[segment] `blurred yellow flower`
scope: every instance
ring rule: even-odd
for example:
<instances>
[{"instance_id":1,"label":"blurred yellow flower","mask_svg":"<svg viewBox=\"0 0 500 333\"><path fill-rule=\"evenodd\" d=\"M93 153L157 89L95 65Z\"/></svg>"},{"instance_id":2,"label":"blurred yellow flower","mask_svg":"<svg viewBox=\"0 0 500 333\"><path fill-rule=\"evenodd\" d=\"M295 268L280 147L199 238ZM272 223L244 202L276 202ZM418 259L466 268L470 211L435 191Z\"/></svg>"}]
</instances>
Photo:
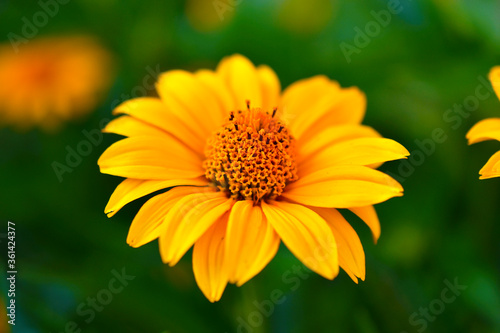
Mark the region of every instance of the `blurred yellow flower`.
<instances>
[{"instance_id":1,"label":"blurred yellow flower","mask_svg":"<svg viewBox=\"0 0 500 333\"><path fill-rule=\"evenodd\" d=\"M380 225L373 205L401 195L403 190L400 183L374 168L386 161L400 159L409 155L408 151L395 141L383 138L372 128L362 125L366 104L365 95L357 88L341 88L338 83L321 75L295 82L281 94L280 82L274 71L267 66L255 67L246 57L235 55L222 60L215 71L201 70L194 73L178 70L169 71L161 75L157 84L158 98L137 98L124 103L115 109L114 113L124 115L110 122L104 131L129 137L115 143L104 152L98 162L101 172L127 178L117 187L104 211L111 217L126 204L138 198L166 188L174 188L147 201L133 220L127 240L131 246L138 247L158 238L161 256L164 262L174 266L193 245L193 268L197 284L211 302L219 300L228 282L240 286L260 272L276 254L281 240L308 268L330 280L338 274L339 264L355 282L365 278L365 260L363 248L357 234L336 208L347 208L364 220L377 240L380 234Z\"/></svg>"},{"instance_id":2,"label":"blurred yellow flower","mask_svg":"<svg viewBox=\"0 0 500 333\"><path fill-rule=\"evenodd\" d=\"M278 7L278 15L277 20L280 25L293 33L300 34L313 34L318 33L327 26L328 23L333 19L337 12L338 2L334 0L312 0L308 1L298 0L283 0Z\"/></svg>"},{"instance_id":3,"label":"blurred yellow flower","mask_svg":"<svg viewBox=\"0 0 500 333\"><path fill-rule=\"evenodd\" d=\"M203 0L187 0L185 6L185 13L188 20L192 27L201 32L210 32L221 28L231 22L234 16L236 8L242 0L209 0L211 1Z\"/></svg>"},{"instance_id":4,"label":"blurred yellow flower","mask_svg":"<svg viewBox=\"0 0 500 333\"><path fill-rule=\"evenodd\" d=\"M469 131L466 136L468 140L469 145L480 142L490 140L496 140L500 141L500 118L490 118L481 121L474 125ZM492 156L479 172L480 176L480 179L486 179L500 176L500 150ZM489 78L498 97L500 100L500 66L496 66L490 71Z\"/></svg>"},{"instance_id":5,"label":"blurred yellow flower","mask_svg":"<svg viewBox=\"0 0 500 333\"><path fill-rule=\"evenodd\" d=\"M97 104L104 91L109 87L111 76L111 58L109 53L90 37L82 36L73 37L48 37L30 41L19 47L17 51L9 44L0 46L0 105L0 125L12 125L23 130L37 125L48 130L56 128L60 123L70 119L75 119L91 111Z\"/></svg>"}]
</instances>

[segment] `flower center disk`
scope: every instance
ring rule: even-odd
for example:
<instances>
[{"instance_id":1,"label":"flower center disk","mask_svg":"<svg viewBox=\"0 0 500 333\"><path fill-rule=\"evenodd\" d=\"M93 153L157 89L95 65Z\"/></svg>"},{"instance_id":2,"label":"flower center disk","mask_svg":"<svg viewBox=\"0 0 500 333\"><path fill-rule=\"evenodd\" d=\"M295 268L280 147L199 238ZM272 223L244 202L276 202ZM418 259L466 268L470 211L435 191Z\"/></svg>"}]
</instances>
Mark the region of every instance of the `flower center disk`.
<instances>
[{"instance_id":1,"label":"flower center disk","mask_svg":"<svg viewBox=\"0 0 500 333\"><path fill-rule=\"evenodd\" d=\"M295 158L295 141L285 126L275 118L276 108L273 112L263 111L259 108L250 108L248 102L248 110L231 112L228 122L208 140L205 151L206 159L203 164L206 178L222 191L226 191L230 197L236 200L252 200L256 203L266 199L274 199L280 195L288 183L298 179Z\"/></svg>"}]
</instances>

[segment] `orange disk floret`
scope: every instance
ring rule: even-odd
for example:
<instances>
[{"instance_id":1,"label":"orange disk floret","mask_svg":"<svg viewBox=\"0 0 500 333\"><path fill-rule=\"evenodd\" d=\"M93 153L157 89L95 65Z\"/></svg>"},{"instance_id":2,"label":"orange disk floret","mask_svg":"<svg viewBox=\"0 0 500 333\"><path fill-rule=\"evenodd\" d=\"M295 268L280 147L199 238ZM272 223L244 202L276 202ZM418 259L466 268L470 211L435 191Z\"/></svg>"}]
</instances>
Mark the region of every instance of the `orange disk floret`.
<instances>
[{"instance_id":1,"label":"orange disk floret","mask_svg":"<svg viewBox=\"0 0 500 333\"><path fill-rule=\"evenodd\" d=\"M206 159L203 164L205 171L206 178L223 191L236 200L252 200L256 203L264 199L274 199L280 195L288 183L298 179L295 158L295 141L284 125L274 118L276 109L271 113L267 111L263 111L259 108L250 108L249 102L247 102L248 109L244 111L231 112L229 120L207 143L205 151Z\"/></svg>"}]
</instances>

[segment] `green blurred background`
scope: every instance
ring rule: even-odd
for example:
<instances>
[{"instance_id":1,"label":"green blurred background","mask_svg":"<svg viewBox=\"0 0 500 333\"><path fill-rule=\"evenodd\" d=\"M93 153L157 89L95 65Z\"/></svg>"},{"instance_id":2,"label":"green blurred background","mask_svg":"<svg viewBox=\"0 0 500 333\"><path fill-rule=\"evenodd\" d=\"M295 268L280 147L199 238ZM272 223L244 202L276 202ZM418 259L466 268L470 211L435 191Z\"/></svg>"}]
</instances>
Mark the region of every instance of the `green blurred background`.
<instances>
[{"instance_id":1,"label":"green blurred background","mask_svg":"<svg viewBox=\"0 0 500 333\"><path fill-rule=\"evenodd\" d=\"M114 54L117 75L110 91L95 112L79 121L68 122L58 133L45 133L36 129L20 133L11 128L0 128L0 229L4 258L8 220L16 223L17 266L16 323L11 332L153 332L463 332L500 332L500 179L478 180L478 170L500 146L497 141L467 146L464 134L479 120L500 115L500 102L493 93L461 115L447 110L474 99L476 89L493 65L500 65L500 2L496 0L402 0L387 24L374 23L381 10L388 11L389 1L369 0L285 0L155 1L75 0L60 5L59 11L39 32L39 36L78 33L94 34ZM368 95L366 123L406 146L413 156L408 162L393 161L380 168L402 182L406 196L377 205L383 232L376 247L367 228L360 220L350 218L364 245L367 261L367 281L355 285L343 271L333 282L306 272L284 246L265 271L240 288L230 285L219 302L211 305L195 284L189 253L174 269L162 264L156 241L135 250L125 243L130 222L147 198L135 201L109 220L102 211L120 178L100 174L96 162L99 155L120 137L108 134L60 183L52 167L54 160L64 164L68 146L74 149L85 138L83 131L99 130L101 119L110 118L112 106L136 93L150 70L214 68L222 57L235 53L245 54L256 64L268 64L276 71L284 88L296 80L322 73L346 86L358 86ZM20 34L23 16L30 18L42 8L36 1L0 1L0 37L5 43L9 32ZM101 309L83 315L78 309L92 309L86 302L106 290L115 270L135 277ZM448 283L468 286L448 304L442 298ZM5 263L3 259L0 285L4 302L6 297ZM275 288L284 292L279 304L268 305ZM342 50L348 44L357 49L347 57ZM439 142L431 141L434 130L442 129ZM359 37L367 28L370 35ZM422 311L430 307L428 318Z\"/></svg>"}]
</instances>

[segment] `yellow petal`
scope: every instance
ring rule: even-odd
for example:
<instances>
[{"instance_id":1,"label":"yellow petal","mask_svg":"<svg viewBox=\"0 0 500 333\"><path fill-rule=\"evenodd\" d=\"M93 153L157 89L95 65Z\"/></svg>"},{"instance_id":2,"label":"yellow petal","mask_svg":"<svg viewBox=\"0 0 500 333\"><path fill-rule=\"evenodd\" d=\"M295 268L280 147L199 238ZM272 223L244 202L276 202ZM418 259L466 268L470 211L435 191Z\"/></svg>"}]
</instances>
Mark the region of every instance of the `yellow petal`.
<instances>
[{"instance_id":1,"label":"yellow petal","mask_svg":"<svg viewBox=\"0 0 500 333\"><path fill-rule=\"evenodd\" d=\"M343 125L335 125L324 130L311 137L311 140L302 140L298 141L298 160L299 164L306 156L310 156L316 152L340 142L364 137L369 138L377 138L382 136L372 128L367 126L361 125L345 124Z\"/></svg>"},{"instance_id":2,"label":"yellow petal","mask_svg":"<svg viewBox=\"0 0 500 333\"><path fill-rule=\"evenodd\" d=\"M302 177L287 186L282 196L293 201L303 204L317 207L346 208L357 207L371 205L385 201L393 197L402 196L403 189L399 183L389 176L383 173L364 166L348 166L344 165L327 168Z\"/></svg>"},{"instance_id":3,"label":"yellow petal","mask_svg":"<svg viewBox=\"0 0 500 333\"><path fill-rule=\"evenodd\" d=\"M205 84L199 81L194 74L186 71L178 70L173 70L164 73L160 76L156 86L162 101L167 107L168 110L187 123L197 132L207 137L216 129L221 125L222 120L221 115L227 110L222 110L220 105L215 95L207 88Z\"/></svg>"},{"instance_id":4,"label":"yellow petal","mask_svg":"<svg viewBox=\"0 0 500 333\"><path fill-rule=\"evenodd\" d=\"M346 265L345 262L343 264L343 260L339 255L339 265L348 275L357 285L358 283L358 278L354 272L350 270L349 266Z\"/></svg>"},{"instance_id":5,"label":"yellow petal","mask_svg":"<svg viewBox=\"0 0 500 333\"><path fill-rule=\"evenodd\" d=\"M367 206L363 207L354 207L349 209L365 222L371 230L374 242L377 243L381 233L381 229L379 220L376 212L374 206Z\"/></svg>"},{"instance_id":6,"label":"yellow petal","mask_svg":"<svg viewBox=\"0 0 500 333\"><path fill-rule=\"evenodd\" d=\"M492 155L490 159L488 161L479 172L480 176L479 178L482 179L487 179L491 178L498 177L500 176L500 151Z\"/></svg>"},{"instance_id":7,"label":"yellow petal","mask_svg":"<svg viewBox=\"0 0 500 333\"><path fill-rule=\"evenodd\" d=\"M310 269L328 279L332 279L337 275L339 270L336 243L332 232L325 221L316 213L304 206L285 202L272 201L268 204L262 202L262 208L266 217L290 251Z\"/></svg>"},{"instance_id":8,"label":"yellow petal","mask_svg":"<svg viewBox=\"0 0 500 333\"><path fill-rule=\"evenodd\" d=\"M163 262L168 263L172 266L176 264L180 259L198 239L202 235L219 219L229 210L234 202L232 199L228 199L224 193L211 190L206 190L203 192L189 195L180 200L169 212L164 221L165 228L162 232L159 243Z\"/></svg>"},{"instance_id":9,"label":"yellow petal","mask_svg":"<svg viewBox=\"0 0 500 333\"><path fill-rule=\"evenodd\" d=\"M105 213L108 217L112 217L114 215L124 206L130 202L156 191L170 187L183 185L200 186L208 185L207 181L203 176L198 178L188 179L156 180L126 179L119 184L111 196L105 209Z\"/></svg>"},{"instance_id":10,"label":"yellow petal","mask_svg":"<svg viewBox=\"0 0 500 333\"><path fill-rule=\"evenodd\" d=\"M489 80L490 80L498 98L500 99L500 66L493 67L489 74Z\"/></svg>"},{"instance_id":11,"label":"yellow petal","mask_svg":"<svg viewBox=\"0 0 500 333\"><path fill-rule=\"evenodd\" d=\"M362 280L364 280L366 272L365 265L365 254L360 240L354 229L336 209L316 208L310 208L320 215L328 224L336 240L340 266L345 270L353 273ZM357 282L357 279L352 279L356 282Z\"/></svg>"},{"instance_id":12,"label":"yellow petal","mask_svg":"<svg viewBox=\"0 0 500 333\"><path fill-rule=\"evenodd\" d=\"M322 114L316 114L325 112L330 102L337 97L337 93L341 90L337 82L331 81L326 77L321 75L298 81L286 88L281 99L279 108L278 115L290 128L295 138L299 139L304 130L316 119ZM309 115L313 119L308 119Z\"/></svg>"},{"instance_id":13,"label":"yellow petal","mask_svg":"<svg viewBox=\"0 0 500 333\"><path fill-rule=\"evenodd\" d=\"M170 135L164 131L157 127L130 116L121 116L109 122L103 130L103 132L108 133L112 133L128 137L137 136L159 136Z\"/></svg>"},{"instance_id":14,"label":"yellow petal","mask_svg":"<svg viewBox=\"0 0 500 333\"><path fill-rule=\"evenodd\" d=\"M257 66L257 73L260 84L262 95L262 108L265 110L272 110L278 106L279 102L279 98L281 90L281 87L279 79L274 71L270 67L265 65Z\"/></svg>"},{"instance_id":15,"label":"yellow petal","mask_svg":"<svg viewBox=\"0 0 500 333\"><path fill-rule=\"evenodd\" d=\"M225 249L225 238L228 215L227 212L205 232L195 243L193 251L193 271L198 285L207 299L211 302L216 302L221 298L228 281L228 266L224 257Z\"/></svg>"},{"instance_id":16,"label":"yellow petal","mask_svg":"<svg viewBox=\"0 0 500 333\"><path fill-rule=\"evenodd\" d=\"M306 140L311 136L313 136L317 133L333 125L342 124L360 124L364 117L366 109L366 98L365 94L355 87L348 88L342 88L331 108L322 113L320 117L302 134L301 139Z\"/></svg>"},{"instance_id":17,"label":"yellow petal","mask_svg":"<svg viewBox=\"0 0 500 333\"><path fill-rule=\"evenodd\" d=\"M298 109L296 110L297 117L291 126L292 133L295 137L300 139L305 132L317 121L329 112L333 112L332 110L337 103L341 93L339 86L335 83L330 83L315 92L315 96L312 98L306 95L296 102L298 104L291 104L287 106L291 108L293 107ZM330 126L335 124L333 122Z\"/></svg>"},{"instance_id":18,"label":"yellow petal","mask_svg":"<svg viewBox=\"0 0 500 333\"><path fill-rule=\"evenodd\" d=\"M236 111L236 103L234 97L225 83L215 72L208 70L200 70L195 73L196 78L207 87L218 100L220 106L221 114L220 118L225 121L229 117L230 111Z\"/></svg>"},{"instance_id":19,"label":"yellow petal","mask_svg":"<svg viewBox=\"0 0 500 333\"><path fill-rule=\"evenodd\" d=\"M187 195L192 194L196 189L192 187L178 187L168 191L168 192L158 195L149 200L143 205L134 219L129 230L127 241L128 244L133 247L139 247L159 237L165 217L168 212L179 200Z\"/></svg>"},{"instance_id":20,"label":"yellow petal","mask_svg":"<svg viewBox=\"0 0 500 333\"><path fill-rule=\"evenodd\" d=\"M144 97L142 98L136 98L125 102L119 105L113 112L113 114L126 114L152 125L160 128L176 137L180 141L197 153L203 154L205 143L207 137L201 133L198 133L191 128L189 122L186 122L168 110L159 98Z\"/></svg>"},{"instance_id":21,"label":"yellow petal","mask_svg":"<svg viewBox=\"0 0 500 333\"><path fill-rule=\"evenodd\" d=\"M255 67L250 60L243 56L238 54L222 59L217 68L217 72L229 88L235 99L237 108L244 111L247 107L246 102L248 99L251 103L251 107L263 107L263 102L259 78Z\"/></svg>"},{"instance_id":22,"label":"yellow petal","mask_svg":"<svg viewBox=\"0 0 500 333\"><path fill-rule=\"evenodd\" d=\"M101 173L109 174L128 178L141 179L159 179L163 180L172 179L182 179L195 178L203 175L202 161L199 156L180 143L168 137L146 137L142 136L123 139L110 146L101 156L98 161L100 167Z\"/></svg>"},{"instance_id":23,"label":"yellow petal","mask_svg":"<svg viewBox=\"0 0 500 333\"><path fill-rule=\"evenodd\" d=\"M400 144L393 140L382 138L359 138L335 144L316 153L305 157L302 163L298 167L301 174L308 174L326 168L337 165L365 165L365 166L388 161L406 158L410 153Z\"/></svg>"},{"instance_id":24,"label":"yellow petal","mask_svg":"<svg viewBox=\"0 0 500 333\"><path fill-rule=\"evenodd\" d=\"M292 132L295 138L299 140L304 140L331 126L342 124L360 124L364 116L366 107L366 97L357 87L345 88L341 88L337 82L329 80L323 76L317 76L312 78L299 81L293 84L284 91L280 106L281 111L280 116L287 124L287 118L291 118L289 123Z\"/></svg>"},{"instance_id":25,"label":"yellow petal","mask_svg":"<svg viewBox=\"0 0 500 333\"><path fill-rule=\"evenodd\" d=\"M484 141L491 140L496 140L500 141L500 118L491 118L485 119L480 121L473 126L469 131L466 136L468 140L468 144L472 144Z\"/></svg>"},{"instance_id":26,"label":"yellow petal","mask_svg":"<svg viewBox=\"0 0 500 333\"><path fill-rule=\"evenodd\" d=\"M229 279L231 283L236 283L240 286L260 272L271 260L275 255L278 250L280 241L278 236L263 214L262 209L259 205L254 206L253 201L247 200L236 202L232 208L229 218L226 239L226 258L228 267L230 267Z\"/></svg>"}]
</instances>

